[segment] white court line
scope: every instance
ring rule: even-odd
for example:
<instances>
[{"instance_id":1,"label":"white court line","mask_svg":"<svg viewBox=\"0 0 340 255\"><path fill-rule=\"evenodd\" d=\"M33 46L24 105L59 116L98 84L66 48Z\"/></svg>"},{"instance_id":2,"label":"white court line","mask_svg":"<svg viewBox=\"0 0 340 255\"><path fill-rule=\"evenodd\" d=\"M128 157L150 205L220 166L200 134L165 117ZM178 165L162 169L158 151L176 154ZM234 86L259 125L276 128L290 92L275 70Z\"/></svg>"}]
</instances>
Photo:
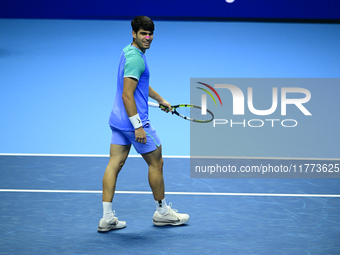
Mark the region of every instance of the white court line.
<instances>
[{"instance_id":1,"label":"white court line","mask_svg":"<svg viewBox=\"0 0 340 255\"><path fill-rule=\"evenodd\" d=\"M166 194L177 195L187 195L220 196L267 196L290 197L321 197L336 198L340 198L340 195L322 194L286 194L264 193L223 193L201 192L165 192ZM22 189L0 189L0 192L11 192L34 193L73 193L94 194L101 194L103 191L80 190L42 190ZM116 191L116 193L125 194L152 194L152 191Z\"/></svg>"},{"instance_id":2,"label":"white court line","mask_svg":"<svg viewBox=\"0 0 340 255\"><path fill-rule=\"evenodd\" d=\"M35 157L33 156L40 157L109 157L109 155L104 154L100 155L102 154L38 154L20 153L0 153L0 156L30 156ZM190 158L190 156L179 156L173 155L175 156L167 155L163 155L163 158ZM142 158L142 156L140 155L130 155L127 157L136 158Z\"/></svg>"},{"instance_id":3,"label":"white court line","mask_svg":"<svg viewBox=\"0 0 340 255\"><path fill-rule=\"evenodd\" d=\"M335 160L339 162L340 158L309 158L287 157L255 157L227 156L190 156L168 155L163 155L163 158L186 158L191 159L189 158L214 159L255 159L276 160L330 160L334 161ZM109 157L109 155L91 154L40 154L20 153L0 153L0 156L36 156L57 157ZM134 158L137 157L141 157L141 155L129 155L128 157Z\"/></svg>"}]
</instances>

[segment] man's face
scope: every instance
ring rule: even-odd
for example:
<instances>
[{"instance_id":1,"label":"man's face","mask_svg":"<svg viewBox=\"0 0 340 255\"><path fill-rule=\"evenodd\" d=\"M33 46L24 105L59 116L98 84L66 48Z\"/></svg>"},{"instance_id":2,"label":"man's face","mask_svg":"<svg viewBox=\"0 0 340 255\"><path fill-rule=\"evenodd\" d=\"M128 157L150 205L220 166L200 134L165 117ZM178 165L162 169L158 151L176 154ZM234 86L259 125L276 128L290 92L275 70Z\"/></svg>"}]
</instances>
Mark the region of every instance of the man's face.
<instances>
[{"instance_id":1,"label":"man's face","mask_svg":"<svg viewBox=\"0 0 340 255\"><path fill-rule=\"evenodd\" d=\"M132 33L134 40L133 45L140 49L143 52L150 48L151 43L153 39L153 32L140 29L137 33L134 31L132 31Z\"/></svg>"}]
</instances>

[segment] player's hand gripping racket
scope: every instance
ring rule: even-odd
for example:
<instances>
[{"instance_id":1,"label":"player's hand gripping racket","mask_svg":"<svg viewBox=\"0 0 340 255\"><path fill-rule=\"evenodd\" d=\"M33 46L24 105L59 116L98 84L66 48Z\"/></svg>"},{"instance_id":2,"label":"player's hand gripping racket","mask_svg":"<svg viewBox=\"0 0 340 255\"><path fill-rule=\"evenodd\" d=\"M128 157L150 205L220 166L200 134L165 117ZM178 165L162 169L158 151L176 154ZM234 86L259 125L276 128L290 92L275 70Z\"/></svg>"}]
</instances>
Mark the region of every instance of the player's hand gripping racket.
<instances>
[{"instance_id":1,"label":"player's hand gripping racket","mask_svg":"<svg viewBox=\"0 0 340 255\"><path fill-rule=\"evenodd\" d=\"M199 106L187 104L178 104L180 105L175 105L171 106L172 108L172 114L176 114L178 116L190 121L201 123L206 123L210 122L214 119L214 115L213 114L210 110L206 109L206 114L202 114L202 108ZM147 102L150 107L167 109L165 108L167 107L152 102Z\"/></svg>"}]
</instances>

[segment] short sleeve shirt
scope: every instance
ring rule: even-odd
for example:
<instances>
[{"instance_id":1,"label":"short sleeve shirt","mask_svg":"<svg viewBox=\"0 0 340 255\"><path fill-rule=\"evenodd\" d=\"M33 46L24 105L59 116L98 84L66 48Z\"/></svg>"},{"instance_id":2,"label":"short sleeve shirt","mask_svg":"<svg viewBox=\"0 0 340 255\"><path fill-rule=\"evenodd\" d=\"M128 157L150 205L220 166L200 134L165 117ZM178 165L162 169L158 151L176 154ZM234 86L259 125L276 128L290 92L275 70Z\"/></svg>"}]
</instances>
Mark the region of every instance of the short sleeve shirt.
<instances>
[{"instance_id":1,"label":"short sleeve shirt","mask_svg":"<svg viewBox=\"0 0 340 255\"><path fill-rule=\"evenodd\" d=\"M113 108L110 115L109 121L109 125L121 130L126 131L134 131L134 127L132 125L126 112L124 104L122 98L123 89L124 85L124 78L129 77L138 80L138 83L134 95L138 113L144 126L146 124L150 122L148 118L148 106L149 84L149 79L150 75L149 70L146 59L144 53L137 48L131 45L127 45L123 50L121 55L118 69L117 84L117 88Z\"/></svg>"}]
</instances>

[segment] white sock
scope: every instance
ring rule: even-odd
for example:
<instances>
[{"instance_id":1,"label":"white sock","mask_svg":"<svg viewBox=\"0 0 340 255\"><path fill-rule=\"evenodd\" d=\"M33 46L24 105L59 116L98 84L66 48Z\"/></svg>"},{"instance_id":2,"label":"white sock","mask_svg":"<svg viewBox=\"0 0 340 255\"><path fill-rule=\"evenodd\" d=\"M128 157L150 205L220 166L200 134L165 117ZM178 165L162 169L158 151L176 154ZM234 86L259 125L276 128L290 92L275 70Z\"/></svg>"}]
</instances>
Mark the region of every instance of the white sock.
<instances>
[{"instance_id":1,"label":"white sock","mask_svg":"<svg viewBox=\"0 0 340 255\"><path fill-rule=\"evenodd\" d=\"M168 212L168 208L166 203L165 198L164 199L159 201L155 201L157 212L162 215L166 214Z\"/></svg>"},{"instance_id":2,"label":"white sock","mask_svg":"<svg viewBox=\"0 0 340 255\"><path fill-rule=\"evenodd\" d=\"M112 202L103 202L103 218L107 221L108 221L112 218L113 214L112 209Z\"/></svg>"}]
</instances>

